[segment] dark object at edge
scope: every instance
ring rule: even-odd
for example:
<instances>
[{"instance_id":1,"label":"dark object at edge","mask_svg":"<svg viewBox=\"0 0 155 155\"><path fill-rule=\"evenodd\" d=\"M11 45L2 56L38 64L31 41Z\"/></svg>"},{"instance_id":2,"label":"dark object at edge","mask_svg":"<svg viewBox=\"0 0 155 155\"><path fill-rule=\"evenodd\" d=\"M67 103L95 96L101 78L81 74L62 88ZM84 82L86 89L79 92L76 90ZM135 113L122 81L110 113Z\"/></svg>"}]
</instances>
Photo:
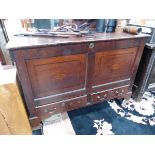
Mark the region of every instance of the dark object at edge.
<instances>
[{"instance_id":1,"label":"dark object at edge","mask_svg":"<svg viewBox=\"0 0 155 155\"><path fill-rule=\"evenodd\" d=\"M142 28L135 26L125 26L123 29L123 31L129 33L138 35L136 34L138 34L142 32Z\"/></svg>"},{"instance_id":2,"label":"dark object at edge","mask_svg":"<svg viewBox=\"0 0 155 155\"><path fill-rule=\"evenodd\" d=\"M96 31L99 32L106 32L104 31L109 32L115 32L116 24L116 22L117 24L116 19L108 19L110 20L106 19L108 20L104 19L97 19L96 24ZM107 30L106 28L107 25ZM107 22L109 23L106 23Z\"/></svg>"},{"instance_id":3,"label":"dark object at edge","mask_svg":"<svg viewBox=\"0 0 155 155\"><path fill-rule=\"evenodd\" d=\"M136 25L132 24L126 24L129 26L137 26L142 28L142 33L144 33L143 31L143 29L148 28L146 29L150 29L151 32L149 33L145 33L146 34L148 34L152 36L147 39L147 43L154 44L155 44L155 28L147 26Z\"/></svg>"}]
</instances>

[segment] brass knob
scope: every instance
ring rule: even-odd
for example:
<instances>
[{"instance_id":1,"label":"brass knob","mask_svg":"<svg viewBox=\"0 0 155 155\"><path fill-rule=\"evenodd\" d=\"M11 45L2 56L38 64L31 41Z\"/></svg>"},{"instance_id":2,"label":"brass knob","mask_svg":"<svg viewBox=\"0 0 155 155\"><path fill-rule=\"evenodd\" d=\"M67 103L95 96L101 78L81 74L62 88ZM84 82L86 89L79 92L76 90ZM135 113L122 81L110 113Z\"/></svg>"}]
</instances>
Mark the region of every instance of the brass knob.
<instances>
[{"instance_id":1,"label":"brass knob","mask_svg":"<svg viewBox=\"0 0 155 155\"><path fill-rule=\"evenodd\" d=\"M107 98L107 94L103 94L105 95L102 97Z\"/></svg>"},{"instance_id":2,"label":"brass knob","mask_svg":"<svg viewBox=\"0 0 155 155\"><path fill-rule=\"evenodd\" d=\"M100 99L100 96L97 96L98 99Z\"/></svg>"},{"instance_id":3,"label":"brass knob","mask_svg":"<svg viewBox=\"0 0 155 155\"><path fill-rule=\"evenodd\" d=\"M118 94L120 92L117 91L114 93Z\"/></svg>"},{"instance_id":4,"label":"brass knob","mask_svg":"<svg viewBox=\"0 0 155 155\"><path fill-rule=\"evenodd\" d=\"M90 43L89 46L89 48L94 48L94 43Z\"/></svg>"}]
</instances>

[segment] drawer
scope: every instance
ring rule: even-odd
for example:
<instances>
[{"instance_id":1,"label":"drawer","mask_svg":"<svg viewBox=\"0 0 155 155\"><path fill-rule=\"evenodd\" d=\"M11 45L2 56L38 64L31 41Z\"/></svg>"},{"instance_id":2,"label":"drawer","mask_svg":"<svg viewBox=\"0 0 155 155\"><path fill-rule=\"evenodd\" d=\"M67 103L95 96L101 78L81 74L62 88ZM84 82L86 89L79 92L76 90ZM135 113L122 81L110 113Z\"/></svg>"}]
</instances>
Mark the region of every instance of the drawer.
<instances>
[{"instance_id":1,"label":"drawer","mask_svg":"<svg viewBox=\"0 0 155 155\"><path fill-rule=\"evenodd\" d=\"M117 98L121 98L125 97L129 90L128 86L126 87L124 87L112 89L105 91L94 93L91 94L91 101L94 102L98 102L107 100Z\"/></svg>"},{"instance_id":2,"label":"drawer","mask_svg":"<svg viewBox=\"0 0 155 155\"><path fill-rule=\"evenodd\" d=\"M118 88L116 89L110 90L110 94L111 98L123 98L129 91L129 87L120 87L122 88Z\"/></svg>"},{"instance_id":3,"label":"drawer","mask_svg":"<svg viewBox=\"0 0 155 155\"><path fill-rule=\"evenodd\" d=\"M87 105L87 96L82 96L84 97L77 98L66 103L65 106L66 110L68 111L76 109Z\"/></svg>"},{"instance_id":4,"label":"drawer","mask_svg":"<svg viewBox=\"0 0 155 155\"><path fill-rule=\"evenodd\" d=\"M37 107L36 106L36 110L38 115L39 116L43 117L42 116L52 115L58 113L66 111L65 110L65 104L62 102L58 102L60 103L52 103L50 104Z\"/></svg>"},{"instance_id":5,"label":"drawer","mask_svg":"<svg viewBox=\"0 0 155 155\"><path fill-rule=\"evenodd\" d=\"M109 96L109 91L105 91L103 92L95 93L91 94L91 101L94 102L98 102L103 101L109 99L110 95Z\"/></svg>"},{"instance_id":6,"label":"drawer","mask_svg":"<svg viewBox=\"0 0 155 155\"><path fill-rule=\"evenodd\" d=\"M37 110L38 115L42 116L47 115L52 115L58 113L64 112L72 110L85 106L87 103L87 96L85 96L87 95L71 99L65 100L60 102L52 103L47 105L36 107L36 112Z\"/></svg>"}]
</instances>

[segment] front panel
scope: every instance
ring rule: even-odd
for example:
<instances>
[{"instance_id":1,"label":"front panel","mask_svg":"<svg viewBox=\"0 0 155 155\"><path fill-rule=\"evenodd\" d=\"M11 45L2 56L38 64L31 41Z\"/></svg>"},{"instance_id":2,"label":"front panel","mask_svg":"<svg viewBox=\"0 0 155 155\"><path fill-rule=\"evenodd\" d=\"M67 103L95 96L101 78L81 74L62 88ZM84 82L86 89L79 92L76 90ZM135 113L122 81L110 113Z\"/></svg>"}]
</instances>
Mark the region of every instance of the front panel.
<instances>
[{"instance_id":1,"label":"front panel","mask_svg":"<svg viewBox=\"0 0 155 155\"><path fill-rule=\"evenodd\" d=\"M137 54L138 48L130 48L126 49L122 49L107 51L101 52L97 52L95 58L95 64L94 71L93 82L92 86L98 86L111 84L119 82L129 81L130 81L130 78L134 69L134 62Z\"/></svg>"},{"instance_id":2,"label":"front panel","mask_svg":"<svg viewBox=\"0 0 155 155\"><path fill-rule=\"evenodd\" d=\"M57 95L71 91L79 90L80 89L84 89L85 85L85 79L86 61L86 57L83 53L78 55L63 56L57 57L53 57L45 59L39 59L27 60L26 62L29 75L33 92L34 96L34 99L45 97L51 95Z\"/></svg>"}]
</instances>

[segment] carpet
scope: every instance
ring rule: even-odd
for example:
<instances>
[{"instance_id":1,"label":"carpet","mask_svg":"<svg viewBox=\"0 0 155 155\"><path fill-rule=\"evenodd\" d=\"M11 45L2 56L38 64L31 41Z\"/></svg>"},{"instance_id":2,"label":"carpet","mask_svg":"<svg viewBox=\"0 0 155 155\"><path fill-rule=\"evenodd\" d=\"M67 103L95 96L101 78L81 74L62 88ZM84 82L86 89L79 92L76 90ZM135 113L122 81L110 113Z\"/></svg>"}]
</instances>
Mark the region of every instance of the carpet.
<instances>
[{"instance_id":1,"label":"carpet","mask_svg":"<svg viewBox=\"0 0 155 155\"><path fill-rule=\"evenodd\" d=\"M152 92L145 92L145 93L141 102L135 102L132 98L128 101L124 100L117 100L106 101L101 103L78 109L68 112L68 115L76 135L155 135L155 94Z\"/></svg>"}]
</instances>

